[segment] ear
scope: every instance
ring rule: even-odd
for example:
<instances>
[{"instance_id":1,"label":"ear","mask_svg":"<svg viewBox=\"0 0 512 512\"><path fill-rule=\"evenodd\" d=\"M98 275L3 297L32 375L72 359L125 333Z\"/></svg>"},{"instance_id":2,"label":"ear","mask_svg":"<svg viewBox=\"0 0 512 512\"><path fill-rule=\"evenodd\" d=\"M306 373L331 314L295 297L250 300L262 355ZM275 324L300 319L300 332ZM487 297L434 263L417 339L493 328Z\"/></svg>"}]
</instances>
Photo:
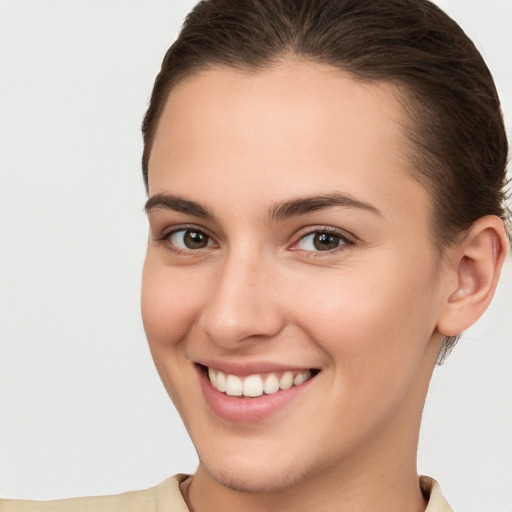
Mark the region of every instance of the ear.
<instances>
[{"instance_id":1,"label":"ear","mask_svg":"<svg viewBox=\"0 0 512 512\"><path fill-rule=\"evenodd\" d=\"M484 312L489 304L494 294L508 247L508 240L503 221L496 216L485 216L475 222L461 243L447 250L451 277L445 281L449 283L441 313L438 319L437 329L442 335L451 337L458 335L476 322Z\"/></svg>"}]
</instances>

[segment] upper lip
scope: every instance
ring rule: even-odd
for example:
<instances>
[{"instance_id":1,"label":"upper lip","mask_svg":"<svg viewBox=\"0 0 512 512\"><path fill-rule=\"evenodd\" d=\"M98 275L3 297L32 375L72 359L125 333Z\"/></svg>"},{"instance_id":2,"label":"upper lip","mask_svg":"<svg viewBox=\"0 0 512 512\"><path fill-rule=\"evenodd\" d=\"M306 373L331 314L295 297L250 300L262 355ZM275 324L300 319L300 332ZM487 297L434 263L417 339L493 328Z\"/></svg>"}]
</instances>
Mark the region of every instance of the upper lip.
<instances>
[{"instance_id":1,"label":"upper lip","mask_svg":"<svg viewBox=\"0 0 512 512\"><path fill-rule=\"evenodd\" d=\"M241 376L245 376L255 374L267 373L285 371L302 371L314 369L312 366L300 366L267 361L245 361L239 362L211 360L202 360L195 363L199 365L221 371L227 374Z\"/></svg>"}]
</instances>

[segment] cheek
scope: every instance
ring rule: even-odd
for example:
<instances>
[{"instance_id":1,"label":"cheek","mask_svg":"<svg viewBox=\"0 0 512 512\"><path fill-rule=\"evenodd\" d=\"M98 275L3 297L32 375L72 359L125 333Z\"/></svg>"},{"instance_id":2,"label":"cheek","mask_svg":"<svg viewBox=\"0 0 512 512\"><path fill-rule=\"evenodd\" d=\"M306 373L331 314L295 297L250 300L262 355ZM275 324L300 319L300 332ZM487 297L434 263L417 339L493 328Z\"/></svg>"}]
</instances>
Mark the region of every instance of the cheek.
<instances>
[{"instance_id":1,"label":"cheek","mask_svg":"<svg viewBox=\"0 0 512 512\"><path fill-rule=\"evenodd\" d=\"M358 278L358 287L352 287L349 279L344 283L339 283L335 293L330 294L330 300L317 300L314 309L309 312L309 334L330 358L333 371L327 374L331 380L330 387L338 407L333 409L335 432L343 431L348 438L357 439L358 433L368 429L378 429L393 422L393 418L399 417L398 411L408 407L418 396L418 377L421 373L426 348L431 338L432 328L422 311L425 300L406 286L385 287L375 286L378 279L369 279L364 282Z\"/></svg>"},{"instance_id":2,"label":"cheek","mask_svg":"<svg viewBox=\"0 0 512 512\"><path fill-rule=\"evenodd\" d=\"M187 333L200 308L202 287L190 273L177 271L156 262L152 256L147 255L143 271L141 305L143 322L147 337L154 357L159 349L173 349Z\"/></svg>"},{"instance_id":3,"label":"cheek","mask_svg":"<svg viewBox=\"0 0 512 512\"><path fill-rule=\"evenodd\" d=\"M389 387L398 386L398 380L412 378L404 368L409 368L414 372L435 329L435 311L436 303L434 266L429 272L427 264L423 268L423 272L408 272L394 265L374 266L374 269L356 273L346 272L332 273L324 278L316 279L313 286L302 286L308 290L307 308L303 306L302 328L330 357L340 382L360 392L382 386L387 382Z\"/></svg>"},{"instance_id":4,"label":"cheek","mask_svg":"<svg viewBox=\"0 0 512 512\"><path fill-rule=\"evenodd\" d=\"M190 394L187 389L183 389L184 375L189 375L191 370L190 365L184 354L185 340L198 316L202 302L199 283L193 276L188 276L183 272L164 265L154 256L148 254L143 268L141 307L144 327L149 346L155 366L166 389L171 399L180 413L186 409L186 398Z\"/></svg>"}]
</instances>

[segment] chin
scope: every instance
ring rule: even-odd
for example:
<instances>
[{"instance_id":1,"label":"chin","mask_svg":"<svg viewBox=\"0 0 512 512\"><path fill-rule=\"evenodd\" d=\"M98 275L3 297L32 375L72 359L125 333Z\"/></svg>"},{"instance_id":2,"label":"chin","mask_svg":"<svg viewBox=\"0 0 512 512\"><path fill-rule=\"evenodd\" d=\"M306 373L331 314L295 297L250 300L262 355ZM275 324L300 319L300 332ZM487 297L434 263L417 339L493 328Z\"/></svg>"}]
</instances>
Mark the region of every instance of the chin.
<instances>
[{"instance_id":1,"label":"chin","mask_svg":"<svg viewBox=\"0 0 512 512\"><path fill-rule=\"evenodd\" d=\"M305 479L307 472L305 468L295 464L288 464L287 467L280 467L278 461L261 460L259 464L252 461L246 464L240 462L236 463L231 463L227 461L211 464L200 457L200 464L213 480L225 487L239 492L258 493L267 493L278 492L294 486Z\"/></svg>"}]
</instances>

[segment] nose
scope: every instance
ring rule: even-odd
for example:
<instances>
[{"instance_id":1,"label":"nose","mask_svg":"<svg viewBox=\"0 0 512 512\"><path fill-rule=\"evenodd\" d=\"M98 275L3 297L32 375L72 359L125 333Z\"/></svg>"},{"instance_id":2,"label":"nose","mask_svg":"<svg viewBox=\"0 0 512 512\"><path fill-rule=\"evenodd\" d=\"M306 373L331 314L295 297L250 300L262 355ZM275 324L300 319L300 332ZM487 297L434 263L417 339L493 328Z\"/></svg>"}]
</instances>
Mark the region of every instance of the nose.
<instances>
[{"instance_id":1,"label":"nose","mask_svg":"<svg viewBox=\"0 0 512 512\"><path fill-rule=\"evenodd\" d=\"M231 254L223 261L221 268L217 268L218 278L214 280L215 288L211 290L206 306L202 313L202 326L208 337L215 343L224 349L231 350L247 347L247 342L273 338L284 328L286 322L284 311L279 306L278 301L276 271L271 262L266 262L263 258L252 255L247 256Z\"/></svg>"}]
</instances>

